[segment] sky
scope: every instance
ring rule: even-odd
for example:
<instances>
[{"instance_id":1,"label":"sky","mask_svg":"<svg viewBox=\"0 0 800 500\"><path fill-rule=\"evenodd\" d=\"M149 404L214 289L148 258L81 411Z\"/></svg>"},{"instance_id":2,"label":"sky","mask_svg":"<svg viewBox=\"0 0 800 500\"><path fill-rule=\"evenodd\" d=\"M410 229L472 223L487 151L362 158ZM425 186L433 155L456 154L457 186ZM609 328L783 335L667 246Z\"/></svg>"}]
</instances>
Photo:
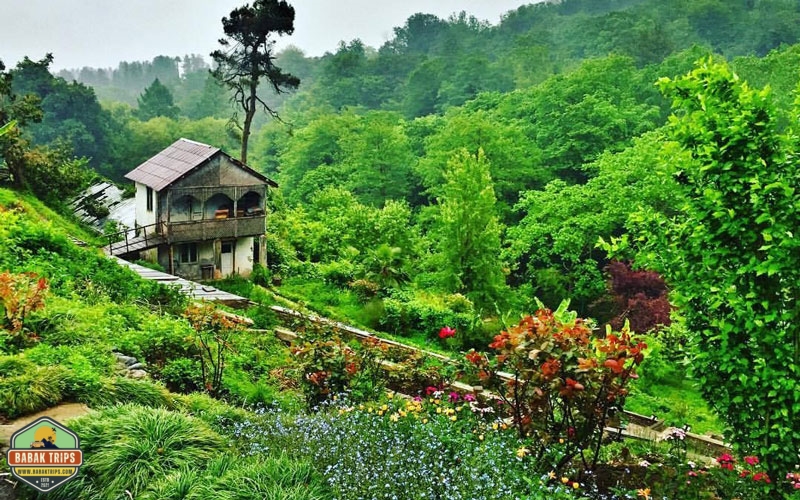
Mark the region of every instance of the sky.
<instances>
[{"instance_id":1,"label":"sky","mask_svg":"<svg viewBox=\"0 0 800 500\"><path fill-rule=\"evenodd\" d=\"M209 59L208 54L219 46L217 41L222 35L221 18L250 0L0 0L0 59L11 68L25 56L37 61L50 51L55 57L50 70L72 69L84 67L116 67L120 61L150 61L157 55L178 56L200 54ZM367 45L377 48L392 37L394 27L401 26L410 15L419 12L429 13L444 18L461 10L497 25L503 14L535 0L290 0L296 11L294 35L278 39L278 48L296 45L310 57L336 51L339 41L359 38Z\"/></svg>"}]
</instances>

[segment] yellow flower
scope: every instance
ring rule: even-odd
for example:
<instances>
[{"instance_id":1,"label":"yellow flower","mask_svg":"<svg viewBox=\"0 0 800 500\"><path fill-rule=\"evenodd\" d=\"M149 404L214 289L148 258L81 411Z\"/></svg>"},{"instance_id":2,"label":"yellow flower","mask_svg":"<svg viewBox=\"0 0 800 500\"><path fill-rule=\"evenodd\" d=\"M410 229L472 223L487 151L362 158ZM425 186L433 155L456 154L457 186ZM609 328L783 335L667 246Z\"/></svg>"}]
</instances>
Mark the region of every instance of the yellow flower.
<instances>
[{"instance_id":1,"label":"yellow flower","mask_svg":"<svg viewBox=\"0 0 800 500\"><path fill-rule=\"evenodd\" d=\"M423 424L427 424L428 423L428 419L426 418L425 417L422 421Z\"/></svg>"},{"instance_id":2,"label":"yellow flower","mask_svg":"<svg viewBox=\"0 0 800 500\"><path fill-rule=\"evenodd\" d=\"M580 485L579 484L578 482L574 482L573 481L572 486L574 489L578 489Z\"/></svg>"},{"instance_id":3,"label":"yellow flower","mask_svg":"<svg viewBox=\"0 0 800 500\"><path fill-rule=\"evenodd\" d=\"M439 399L434 399L433 403L434 401L434 405L435 404L437 405L441 403L441 400Z\"/></svg>"},{"instance_id":4,"label":"yellow flower","mask_svg":"<svg viewBox=\"0 0 800 500\"><path fill-rule=\"evenodd\" d=\"M450 417L451 422L452 421L456 421L457 420L457 416L454 415Z\"/></svg>"},{"instance_id":5,"label":"yellow flower","mask_svg":"<svg viewBox=\"0 0 800 500\"><path fill-rule=\"evenodd\" d=\"M393 397L393 393L387 393L387 397L388 399L392 399Z\"/></svg>"},{"instance_id":6,"label":"yellow flower","mask_svg":"<svg viewBox=\"0 0 800 500\"><path fill-rule=\"evenodd\" d=\"M650 488L646 488L642 489L638 489L637 492L637 496L642 497L644 497L645 500L649 500L651 491Z\"/></svg>"},{"instance_id":7,"label":"yellow flower","mask_svg":"<svg viewBox=\"0 0 800 500\"><path fill-rule=\"evenodd\" d=\"M397 422L399 419L399 417L397 413L393 413L390 417L390 420L393 422Z\"/></svg>"},{"instance_id":8,"label":"yellow flower","mask_svg":"<svg viewBox=\"0 0 800 500\"><path fill-rule=\"evenodd\" d=\"M363 404L360 404L358 408L360 409L358 410L364 410L364 408L365 408Z\"/></svg>"},{"instance_id":9,"label":"yellow flower","mask_svg":"<svg viewBox=\"0 0 800 500\"><path fill-rule=\"evenodd\" d=\"M407 414L407 412L403 410L399 410L399 413L401 417L405 417Z\"/></svg>"},{"instance_id":10,"label":"yellow flower","mask_svg":"<svg viewBox=\"0 0 800 500\"><path fill-rule=\"evenodd\" d=\"M559 441L560 444L564 444L564 439L562 438L560 438Z\"/></svg>"},{"instance_id":11,"label":"yellow flower","mask_svg":"<svg viewBox=\"0 0 800 500\"><path fill-rule=\"evenodd\" d=\"M484 435L482 434L481 433L478 437L479 441L483 441L484 439Z\"/></svg>"},{"instance_id":12,"label":"yellow flower","mask_svg":"<svg viewBox=\"0 0 800 500\"><path fill-rule=\"evenodd\" d=\"M492 425L492 429L494 430L498 430L499 427L497 423L493 423Z\"/></svg>"},{"instance_id":13,"label":"yellow flower","mask_svg":"<svg viewBox=\"0 0 800 500\"><path fill-rule=\"evenodd\" d=\"M551 480L555 479L557 476L555 472L554 471L550 471L548 474L548 478Z\"/></svg>"},{"instance_id":14,"label":"yellow flower","mask_svg":"<svg viewBox=\"0 0 800 500\"><path fill-rule=\"evenodd\" d=\"M383 410L380 410L376 412L378 416L382 416L384 412Z\"/></svg>"},{"instance_id":15,"label":"yellow flower","mask_svg":"<svg viewBox=\"0 0 800 500\"><path fill-rule=\"evenodd\" d=\"M387 404L383 404L381 407L381 408L383 411L387 411L388 410L388 406Z\"/></svg>"},{"instance_id":16,"label":"yellow flower","mask_svg":"<svg viewBox=\"0 0 800 500\"><path fill-rule=\"evenodd\" d=\"M437 407L436 409L436 413L441 415L442 411L441 407Z\"/></svg>"},{"instance_id":17,"label":"yellow flower","mask_svg":"<svg viewBox=\"0 0 800 500\"><path fill-rule=\"evenodd\" d=\"M500 427L501 427L501 429L505 430L509 427L508 426L506 423L502 423Z\"/></svg>"},{"instance_id":18,"label":"yellow flower","mask_svg":"<svg viewBox=\"0 0 800 500\"><path fill-rule=\"evenodd\" d=\"M561 481L563 484L567 484L569 481L569 479L567 477L563 477L562 476Z\"/></svg>"},{"instance_id":19,"label":"yellow flower","mask_svg":"<svg viewBox=\"0 0 800 500\"><path fill-rule=\"evenodd\" d=\"M516 452L516 456L519 458L523 458L529 451L530 450L524 447L520 447Z\"/></svg>"}]
</instances>

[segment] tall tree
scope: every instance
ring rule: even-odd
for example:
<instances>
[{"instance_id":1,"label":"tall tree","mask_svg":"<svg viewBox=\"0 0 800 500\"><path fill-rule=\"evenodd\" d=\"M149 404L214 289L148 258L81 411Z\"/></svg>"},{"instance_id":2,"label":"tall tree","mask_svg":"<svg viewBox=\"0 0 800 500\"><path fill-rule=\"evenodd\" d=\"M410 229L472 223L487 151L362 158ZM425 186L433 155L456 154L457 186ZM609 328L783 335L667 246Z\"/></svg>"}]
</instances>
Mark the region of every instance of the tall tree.
<instances>
[{"instance_id":1,"label":"tall tree","mask_svg":"<svg viewBox=\"0 0 800 500\"><path fill-rule=\"evenodd\" d=\"M5 65L0 60L0 127L3 131L0 141L0 158L8 169L15 187L20 188L25 187L23 155L30 144L22 135L19 127L32 122L41 122L43 115L41 104L41 100L37 95L29 94L19 98L12 88L13 73L5 71Z\"/></svg>"},{"instance_id":2,"label":"tall tree","mask_svg":"<svg viewBox=\"0 0 800 500\"><path fill-rule=\"evenodd\" d=\"M661 89L673 99L676 116L671 119L671 134L692 156L677 177L686 201L680 213L670 219L656 219L645 225L637 241L646 243L637 260L662 272L676 293L675 299L691 331L696 332L696 355L692 364L705 397L727 424L730 439L739 452L762 457L771 478L781 477L797 463L800 440L800 330L797 325L800 312L800 242L794 234L800 224L800 165L797 160L797 135L784 136L778 132L768 90L754 90L734 76L725 64L713 64L709 58L686 77L660 80Z\"/></svg>"},{"instance_id":3,"label":"tall tree","mask_svg":"<svg viewBox=\"0 0 800 500\"><path fill-rule=\"evenodd\" d=\"M156 78L149 87L147 87L138 99L138 113L139 118L145 121L158 116L163 116L174 119L178 117L179 109L175 106L173 96L169 89Z\"/></svg>"},{"instance_id":4,"label":"tall tree","mask_svg":"<svg viewBox=\"0 0 800 500\"><path fill-rule=\"evenodd\" d=\"M439 247L437 257L444 286L451 292L463 292L477 304L485 307L491 306L500 299L505 281L500 260L501 242L500 238L501 228L495 213L496 200L488 160L480 148L475 155L462 148L448 163L444 176L445 182L438 200L438 223L437 234Z\"/></svg>"},{"instance_id":5,"label":"tall tree","mask_svg":"<svg viewBox=\"0 0 800 500\"><path fill-rule=\"evenodd\" d=\"M289 35L293 33L295 10L284 0L256 0L251 7L249 3L232 11L229 17L222 18L223 29L226 37L219 40L224 49L213 51L211 56L218 65L214 72L215 78L233 90L232 100L244 113L244 121L241 127L242 135L241 162L246 162L249 136L253 119L259 107L274 117L279 115L258 94L258 85L264 78L276 93L281 93L298 87L300 82L298 78L283 71L274 64L275 56L273 35ZM233 122L238 124L234 114Z\"/></svg>"}]
</instances>

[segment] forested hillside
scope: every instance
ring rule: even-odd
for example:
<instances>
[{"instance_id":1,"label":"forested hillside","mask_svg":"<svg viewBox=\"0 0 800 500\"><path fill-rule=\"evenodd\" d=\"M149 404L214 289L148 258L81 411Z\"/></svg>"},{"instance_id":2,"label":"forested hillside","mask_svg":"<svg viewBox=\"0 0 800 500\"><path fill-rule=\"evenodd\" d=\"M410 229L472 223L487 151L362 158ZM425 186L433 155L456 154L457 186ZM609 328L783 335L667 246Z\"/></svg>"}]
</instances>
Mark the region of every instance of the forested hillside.
<instances>
[{"instance_id":1,"label":"forested hillside","mask_svg":"<svg viewBox=\"0 0 800 500\"><path fill-rule=\"evenodd\" d=\"M787 0L566 0L519 6L494 26L462 12L445 19L419 12L408 19L382 47L368 47L358 40L345 41L321 57L308 57L294 46L276 54L274 65L301 80L297 90L279 94L265 81L258 93L278 116L260 112L254 121L247 163L280 184L268 194L267 268L218 285L246 295L273 292L317 312L416 345L451 354L468 351L468 360L486 376L527 348L519 373L535 373L539 384L566 399L592 387L573 378L601 368L624 378L617 394L643 413L664 413L668 425L724 434L741 456L762 457L765 477L789 476L800 448L800 337L797 332L797 211L800 98L800 4ZM123 175L180 137L207 143L238 157L243 127L204 54L120 63L117 68L83 68L51 74L52 57L0 68L0 127L13 123L0 138L0 182L32 192L55 207L98 176L122 183ZM584 316L588 325L615 329L602 361L584 358L586 343L557 355L554 343L513 345L529 325L519 316L567 300L572 313L559 309L558 322L578 338ZM731 498L790 498L795 482L781 490L756 482L755 490L737 490ZM565 423L546 436L571 451L576 427ZM238 403L257 378L227 387ZM543 450L535 469L546 484L550 465ZM627 328L647 336L648 349L627 338ZM350 364L339 366L344 386L354 388ZM687 451L670 442L670 455L684 465ZM726 498L724 480L711 479L715 498ZM524 441L516 455L522 464L536 445ZM622 387L640 363L643 379ZM682 470L672 486L683 489L686 471ZM491 344L499 357L477 354ZM603 407L602 420L617 411Z\"/></svg>"}]
</instances>

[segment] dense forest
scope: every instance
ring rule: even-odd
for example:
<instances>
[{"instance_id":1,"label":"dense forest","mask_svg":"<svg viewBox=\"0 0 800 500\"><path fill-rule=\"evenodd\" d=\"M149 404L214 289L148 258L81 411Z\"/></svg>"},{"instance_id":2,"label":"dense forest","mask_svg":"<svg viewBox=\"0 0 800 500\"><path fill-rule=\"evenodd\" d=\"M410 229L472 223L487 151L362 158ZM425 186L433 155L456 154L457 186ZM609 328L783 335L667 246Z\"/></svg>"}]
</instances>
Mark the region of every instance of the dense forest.
<instances>
[{"instance_id":1,"label":"dense forest","mask_svg":"<svg viewBox=\"0 0 800 500\"><path fill-rule=\"evenodd\" d=\"M798 461L800 400L797 389L799 336L785 325L796 320L796 208L797 168L789 165L799 150L800 4L789 0L564 0L519 6L494 26L461 12L444 19L420 12L408 18L382 47L367 47L359 40L344 41L322 57L308 57L294 46L275 54L275 65L301 81L297 90L275 93L267 81L258 91L273 112L255 115L247 164L278 182L269 199L267 263L246 285L232 280L231 289L251 291L253 282L329 316L429 348L451 351L485 349L499 331L510 328L521 314L570 299L569 308L600 325L646 333L655 359L642 367L654 383L638 400L642 411L672 406L658 399L660 384L703 396L715 416L694 423L724 433L740 453L768 457L772 477ZM206 55L158 56L149 61L122 62L116 67L50 71L56 53L36 62L27 58L6 69L0 61L0 126L15 122L0 138L0 181L32 193L63 212L65 200L99 177L122 184L123 175L182 136L218 147L237 157L243 129L227 88L220 84ZM769 433L770 426L783 426L779 437ZM459 333L447 341L444 325ZM740 388L724 385L735 377Z\"/></svg>"}]
</instances>

